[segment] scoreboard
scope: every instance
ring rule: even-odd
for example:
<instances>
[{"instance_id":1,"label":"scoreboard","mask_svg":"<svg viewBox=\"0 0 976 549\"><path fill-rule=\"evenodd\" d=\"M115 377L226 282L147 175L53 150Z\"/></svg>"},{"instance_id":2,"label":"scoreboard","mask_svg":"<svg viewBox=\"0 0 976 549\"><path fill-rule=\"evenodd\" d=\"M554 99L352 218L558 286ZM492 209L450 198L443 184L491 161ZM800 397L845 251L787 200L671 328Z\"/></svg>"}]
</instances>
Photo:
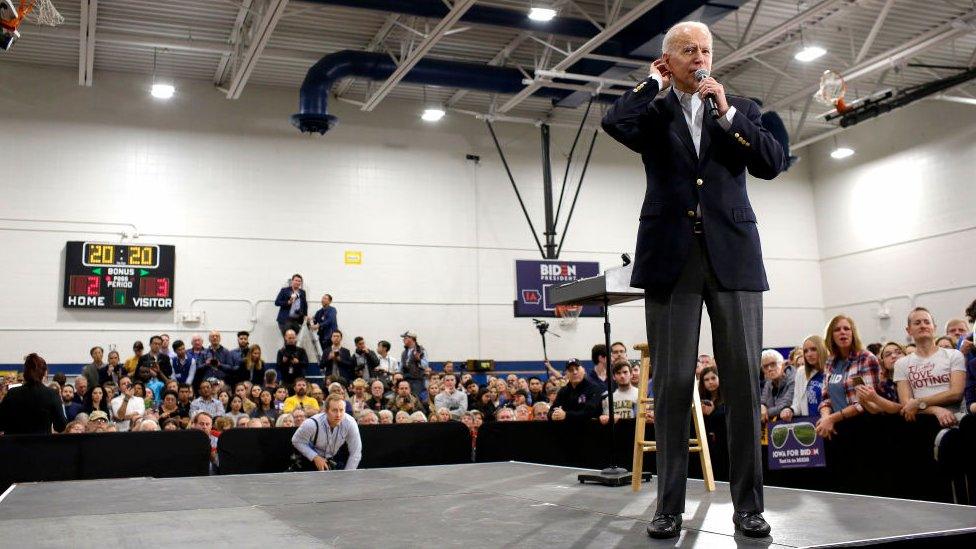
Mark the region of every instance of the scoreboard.
<instances>
[{"instance_id":1,"label":"scoreboard","mask_svg":"<svg viewBox=\"0 0 976 549\"><path fill-rule=\"evenodd\" d=\"M147 310L169 310L173 308L173 284L175 265L175 247L170 245L136 244L116 244L92 242L71 241L66 243L65 256L63 307L75 309Z\"/></svg>"}]
</instances>

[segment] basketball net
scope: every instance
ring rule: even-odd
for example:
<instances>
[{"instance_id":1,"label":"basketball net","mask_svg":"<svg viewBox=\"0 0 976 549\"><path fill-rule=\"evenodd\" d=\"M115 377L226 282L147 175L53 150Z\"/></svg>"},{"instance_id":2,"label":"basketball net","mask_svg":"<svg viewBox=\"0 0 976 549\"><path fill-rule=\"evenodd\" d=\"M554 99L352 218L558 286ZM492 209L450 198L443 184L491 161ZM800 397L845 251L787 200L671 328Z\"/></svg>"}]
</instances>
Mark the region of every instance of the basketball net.
<instances>
[{"instance_id":1,"label":"basketball net","mask_svg":"<svg viewBox=\"0 0 976 549\"><path fill-rule=\"evenodd\" d=\"M575 327L582 312L583 307L581 305L569 304L564 305L557 305L555 308L555 314L558 319L559 325L564 328L571 328Z\"/></svg>"},{"instance_id":2,"label":"basketball net","mask_svg":"<svg viewBox=\"0 0 976 549\"><path fill-rule=\"evenodd\" d=\"M846 83L840 74L830 70L826 70L821 77L818 91L814 96L818 101L827 105L833 106L840 115L849 109L843 99L846 92Z\"/></svg>"},{"instance_id":3,"label":"basketball net","mask_svg":"<svg viewBox=\"0 0 976 549\"><path fill-rule=\"evenodd\" d=\"M14 0L20 2L17 10L18 14L15 18L0 20L0 27L11 32L16 31L21 24L25 20L38 25L56 26L64 23L64 18L58 11L51 0Z\"/></svg>"}]
</instances>

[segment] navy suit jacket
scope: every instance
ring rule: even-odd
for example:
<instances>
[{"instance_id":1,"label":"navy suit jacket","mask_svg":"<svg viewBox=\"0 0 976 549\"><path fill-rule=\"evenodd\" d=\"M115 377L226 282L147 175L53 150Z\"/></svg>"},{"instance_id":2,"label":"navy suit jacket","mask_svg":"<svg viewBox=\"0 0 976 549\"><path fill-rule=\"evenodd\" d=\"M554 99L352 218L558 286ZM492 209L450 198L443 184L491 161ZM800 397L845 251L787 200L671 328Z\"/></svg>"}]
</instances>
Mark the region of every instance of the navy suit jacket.
<instances>
[{"instance_id":1,"label":"navy suit jacket","mask_svg":"<svg viewBox=\"0 0 976 549\"><path fill-rule=\"evenodd\" d=\"M607 134L642 156L646 175L647 187L640 215L632 285L653 292L667 292L673 288L686 262L692 242L696 208L700 203L707 253L719 283L725 290L764 291L769 289L763 262L756 217L749 200L746 187L746 171L760 179L773 179L788 166L781 144L761 125L759 107L750 99L727 96L728 103L737 110L727 131L705 112L700 145L700 155L696 155L690 132L677 98L672 90L658 98L659 87L655 79L649 78L619 98L604 117L602 125Z\"/></svg>"},{"instance_id":2,"label":"navy suit jacket","mask_svg":"<svg viewBox=\"0 0 976 549\"><path fill-rule=\"evenodd\" d=\"M281 323L291 320L290 315L291 306L288 302L292 293L292 288L289 286L280 289L275 301L275 305L279 307L279 312L277 316L277 322ZM308 305L306 293L304 289L299 289L300 303L300 318L303 322L308 312Z\"/></svg>"}]
</instances>

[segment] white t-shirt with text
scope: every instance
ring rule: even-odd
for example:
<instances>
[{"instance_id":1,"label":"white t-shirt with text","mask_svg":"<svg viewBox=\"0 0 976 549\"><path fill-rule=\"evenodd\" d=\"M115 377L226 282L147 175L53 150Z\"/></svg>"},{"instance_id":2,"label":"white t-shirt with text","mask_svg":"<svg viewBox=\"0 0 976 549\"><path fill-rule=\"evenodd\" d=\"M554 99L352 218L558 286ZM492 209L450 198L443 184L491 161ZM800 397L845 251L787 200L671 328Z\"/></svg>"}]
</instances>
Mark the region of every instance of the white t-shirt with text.
<instances>
[{"instance_id":1,"label":"white t-shirt with text","mask_svg":"<svg viewBox=\"0 0 976 549\"><path fill-rule=\"evenodd\" d=\"M948 390L950 386L950 376L952 371L966 372L965 359L960 351L953 349L939 348L933 355L926 357L921 357L916 354L912 354L901 358L895 363L893 378L894 382L905 381L909 383L914 398L922 398L931 396ZM959 413L964 411L962 402L955 406L943 406L954 413Z\"/></svg>"},{"instance_id":2,"label":"white t-shirt with text","mask_svg":"<svg viewBox=\"0 0 976 549\"><path fill-rule=\"evenodd\" d=\"M618 419L630 419L634 418L637 407L637 402L639 394L638 390L636 386L631 385L628 390L623 391L619 388L613 392L613 396L615 415ZM605 397L602 402L603 410L603 415L608 415L608 401Z\"/></svg>"}]
</instances>

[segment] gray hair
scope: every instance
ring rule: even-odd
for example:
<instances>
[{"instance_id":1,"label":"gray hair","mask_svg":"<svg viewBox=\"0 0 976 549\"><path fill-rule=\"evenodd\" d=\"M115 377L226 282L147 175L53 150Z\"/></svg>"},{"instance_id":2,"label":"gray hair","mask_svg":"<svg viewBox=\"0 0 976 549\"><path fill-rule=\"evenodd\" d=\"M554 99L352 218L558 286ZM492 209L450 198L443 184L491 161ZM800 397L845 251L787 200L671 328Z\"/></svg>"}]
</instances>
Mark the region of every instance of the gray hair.
<instances>
[{"instance_id":1,"label":"gray hair","mask_svg":"<svg viewBox=\"0 0 976 549\"><path fill-rule=\"evenodd\" d=\"M662 45L662 52L673 52L672 48L675 40L680 33L691 28L702 30L708 35L710 44L712 41L712 35L708 26L700 21L683 21L673 25L666 33Z\"/></svg>"},{"instance_id":2,"label":"gray hair","mask_svg":"<svg viewBox=\"0 0 976 549\"><path fill-rule=\"evenodd\" d=\"M761 361L771 358L775 359L777 364L782 364L785 360L781 353L774 349L767 349L762 352L761 357Z\"/></svg>"},{"instance_id":3,"label":"gray hair","mask_svg":"<svg viewBox=\"0 0 976 549\"><path fill-rule=\"evenodd\" d=\"M154 420L150 419L144 419L138 426L135 430L140 432L145 431L160 431L160 427L158 423Z\"/></svg>"},{"instance_id":4,"label":"gray hair","mask_svg":"<svg viewBox=\"0 0 976 549\"><path fill-rule=\"evenodd\" d=\"M377 415L378 415L379 418L387 417L391 419L394 417L393 412L387 409L384 409L379 411Z\"/></svg>"}]
</instances>

